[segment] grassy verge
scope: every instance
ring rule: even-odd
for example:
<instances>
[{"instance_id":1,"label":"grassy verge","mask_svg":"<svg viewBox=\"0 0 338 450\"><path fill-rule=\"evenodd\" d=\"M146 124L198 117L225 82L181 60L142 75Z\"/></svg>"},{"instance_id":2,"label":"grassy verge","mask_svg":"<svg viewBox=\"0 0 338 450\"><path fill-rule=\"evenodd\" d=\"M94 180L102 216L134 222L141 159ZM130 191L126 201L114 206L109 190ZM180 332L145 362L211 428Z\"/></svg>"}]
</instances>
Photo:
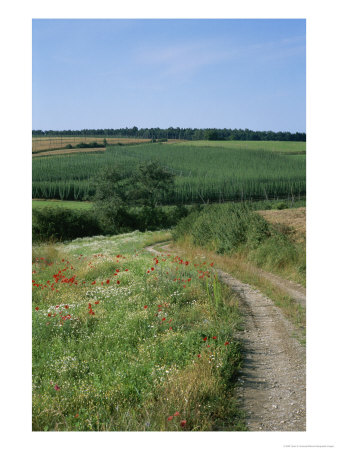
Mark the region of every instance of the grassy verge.
<instances>
[{"instance_id":1,"label":"grassy verge","mask_svg":"<svg viewBox=\"0 0 338 450\"><path fill-rule=\"evenodd\" d=\"M288 226L281 224L273 224L269 223L247 205L233 204L206 207L199 213L195 212L180 221L173 233L175 244L189 258L197 258L203 256L214 260L217 267L231 274L242 281L255 286L274 301L281 309L287 318L296 325L301 342L305 339L305 328L306 316L305 309L272 282L268 280L258 269L263 269L299 283L305 286L305 265L306 261L305 248L305 238L299 241L299 236L295 239Z\"/></svg>"},{"instance_id":2,"label":"grassy verge","mask_svg":"<svg viewBox=\"0 0 338 450\"><path fill-rule=\"evenodd\" d=\"M199 212L193 212L179 222L173 233L174 239L178 242L189 242L193 245L205 248L227 257L231 256L231 260L249 261L252 265L296 282L305 286L306 280L306 254L305 239L299 242L293 238L290 227L282 224L271 224L253 209L254 204L248 204L227 203L229 204L212 205L204 208Z\"/></svg>"},{"instance_id":3,"label":"grassy verge","mask_svg":"<svg viewBox=\"0 0 338 450\"><path fill-rule=\"evenodd\" d=\"M241 362L240 346L234 336L240 325L240 317L236 299L228 289L216 281L209 260L197 265L176 255L163 254L158 259L143 250L144 245L167 240L169 233L133 233L111 237L99 237L80 239L57 246L34 246L33 254L33 430L172 431L245 430L233 393L236 374Z\"/></svg>"},{"instance_id":4,"label":"grassy verge","mask_svg":"<svg viewBox=\"0 0 338 450\"><path fill-rule=\"evenodd\" d=\"M243 282L251 285L257 288L271 299L283 312L285 316L292 322L296 329L297 333L297 337L301 344L305 344L306 334L306 312L305 308L295 301L280 288L260 274L253 265L248 263L242 255L220 255L210 250L192 245L190 240L187 238L174 244L177 251L181 252L187 258L197 263L206 260L213 260L216 267L230 274ZM157 249L160 250L159 246Z\"/></svg>"}]
</instances>

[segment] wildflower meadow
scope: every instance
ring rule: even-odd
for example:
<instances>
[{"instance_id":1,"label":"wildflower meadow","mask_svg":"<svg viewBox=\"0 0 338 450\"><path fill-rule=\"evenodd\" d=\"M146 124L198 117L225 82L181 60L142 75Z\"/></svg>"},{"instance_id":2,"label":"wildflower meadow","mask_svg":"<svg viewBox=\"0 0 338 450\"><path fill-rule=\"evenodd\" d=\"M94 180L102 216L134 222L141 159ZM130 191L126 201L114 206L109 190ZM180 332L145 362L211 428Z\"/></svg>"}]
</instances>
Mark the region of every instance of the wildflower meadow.
<instances>
[{"instance_id":1,"label":"wildflower meadow","mask_svg":"<svg viewBox=\"0 0 338 450\"><path fill-rule=\"evenodd\" d=\"M235 336L241 322L236 299L229 289L219 283L211 261L200 259L190 261L179 255L163 252L156 256L143 249L147 244L167 237L166 233L135 232L111 237L83 238L57 245L37 245L33 247L32 270L33 304L33 431L184 431L245 430L234 394L236 376L241 364L241 348Z\"/></svg>"}]
</instances>

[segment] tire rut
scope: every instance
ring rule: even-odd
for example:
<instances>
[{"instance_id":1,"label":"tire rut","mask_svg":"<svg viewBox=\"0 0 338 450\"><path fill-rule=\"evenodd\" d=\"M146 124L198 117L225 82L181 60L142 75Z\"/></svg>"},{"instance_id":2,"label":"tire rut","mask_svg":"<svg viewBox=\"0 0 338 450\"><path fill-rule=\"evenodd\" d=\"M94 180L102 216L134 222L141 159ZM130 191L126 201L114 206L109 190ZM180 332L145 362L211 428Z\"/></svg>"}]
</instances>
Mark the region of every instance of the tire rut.
<instances>
[{"instance_id":1,"label":"tire rut","mask_svg":"<svg viewBox=\"0 0 338 450\"><path fill-rule=\"evenodd\" d=\"M238 296L243 316L243 330L236 336L243 344L244 350L242 368L239 375L237 392L241 406L246 414L246 423L250 431L306 431L306 372L305 368L306 354L305 348L294 337L295 329L270 299L257 290L220 270L216 270L221 281L229 286ZM149 246L146 250L158 255L160 252Z\"/></svg>"}]
</instances>

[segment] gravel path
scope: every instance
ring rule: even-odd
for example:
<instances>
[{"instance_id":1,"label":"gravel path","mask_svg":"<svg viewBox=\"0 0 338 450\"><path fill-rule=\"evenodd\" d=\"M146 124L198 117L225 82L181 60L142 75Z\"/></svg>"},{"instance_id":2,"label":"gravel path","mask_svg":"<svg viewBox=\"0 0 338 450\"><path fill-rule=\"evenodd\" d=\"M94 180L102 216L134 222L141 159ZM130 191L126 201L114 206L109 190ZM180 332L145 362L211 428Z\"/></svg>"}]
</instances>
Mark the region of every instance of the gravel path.
<instances>
[{"instance_id":1,"label":"gravel path","mask_svg":"<svg viewBox=\"0 0 338 450\"><path fill-rule=\"evenodd\" d=\"M306 397L306 375L305 362L306 354L305 349L294 337L295 331L292 325L270 299L249 285L243 283L221 270L217 270L219 279L230 287L239 296L244 322L244 330L237 336L243 343L244 348L243 363L239 379L238 395L241 400L243 409L246 413L247 425L250 431L306 431L306 415L305 411ZM151 246L145 249L155 254L161 254Z\"/></svg>"}]
</instances>

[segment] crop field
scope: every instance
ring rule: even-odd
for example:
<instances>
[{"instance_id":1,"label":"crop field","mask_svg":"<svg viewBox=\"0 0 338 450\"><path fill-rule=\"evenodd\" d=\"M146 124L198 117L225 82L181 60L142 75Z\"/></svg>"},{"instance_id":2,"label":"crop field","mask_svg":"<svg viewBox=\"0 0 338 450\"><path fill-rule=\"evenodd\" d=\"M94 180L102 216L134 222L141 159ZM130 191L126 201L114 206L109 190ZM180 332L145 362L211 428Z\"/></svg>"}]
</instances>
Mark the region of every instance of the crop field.
<instances>
[{"instance_id":1,"label":"crop field","mask_svg":"<svg viewBox=\"0 0 338 450\"><path fill-rule=\"evenodd\" d=\"M301 155L306 153L306 142L280 141L213 141L186 141L185 144L188 145L209 147L232 148L251 150L264 150L269 152L284 153L297 155L297 154Z\"/></svg>"},{"instance_id":2,"label":"crop field","mask_svg":"<svg viewBox=\"0 0 338 450\"><path fill-rule=\"evenodd\" d=\"M160 144L147 144L127 147L111 146L102 154L84 154L37 157L33 159L33 198L53 198L65 200L80 200L89 199L95 192L94 182L101 170L107 167L116 167L127 174L133 171L140 162L157 160L171 172L175 174L175 188L171 196L161 199L163 204L170 204L220 202L231 200L251 200L302 197L306 194L305 154L298 154L305 151L304 143L274 142L263 143L251 142L207 142L202 141L198 143Z\"/></svg>"},{"instance_id":3,"label":"crop field","mask_svg":"<svg viewBox=\"0 0 338 450\"><path fill-rule=\"evenodd\" d=\"M74 146L81 143L85 143L96 142L102 144L105 138L108 144L115 144L122 143L126 144L148 142L151 140L149 139L125 138L117 138L107 137L100 135L102 136L69 136L37 137L32 137L32 152L39 152L45 150L61 149L62 148L69 144Z\"/></svg>"},{"instance_id":4,"label":"crop field","mask_svg":"<svg viewBox=\"0 0 338 450\"><path fill-rule=\"evenodd\" d=\"M136 232L112 237L99 237L79 239L58 246L34 246L32 264L33 306L33 431L223 431L246 430L234 396L234 382L241 363L241 348L235 337L241 320L236 299L229 289L219 283L211 261L204 259L188 261L176 254L166 254L156 257L143 249L145 245L167 239L168 233L143 233Z\"/></svg>"}]
</instances>

